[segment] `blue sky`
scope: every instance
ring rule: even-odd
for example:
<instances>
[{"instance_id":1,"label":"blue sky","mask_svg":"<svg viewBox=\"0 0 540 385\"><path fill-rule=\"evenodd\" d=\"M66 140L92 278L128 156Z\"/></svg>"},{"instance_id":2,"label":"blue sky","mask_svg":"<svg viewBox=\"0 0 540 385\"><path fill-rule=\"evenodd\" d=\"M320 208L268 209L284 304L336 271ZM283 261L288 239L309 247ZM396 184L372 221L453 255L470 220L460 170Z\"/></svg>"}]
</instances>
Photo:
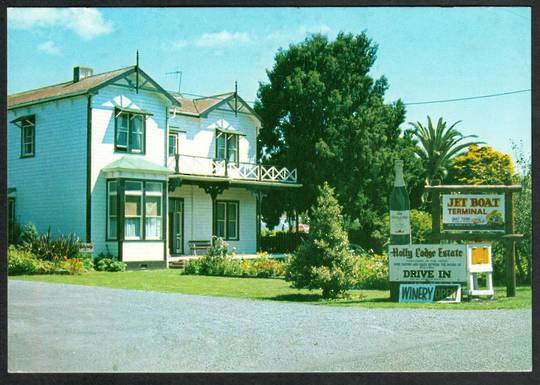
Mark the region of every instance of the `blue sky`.
<instances>
[{"instance_id":1,"label":"blue sky","mask_svg":"<svg viewBox=\"0 0 540 385\"><path fill-rule=\"evenodd\" d=\"M140 66L166 89L177 90L177 77L165 73L177 70L182 71L182 92L209 95L234 90L234 80L238 81L240 96L249 101L255 100L259 82L267 80L265 70L271 68L276 50L304 39L310 33L321 32L333 39L339 31L357 33L364 31L379 47L377 61L370 74L375 77L385 75L391 84L385 99L390 102L400 98L406 103L476 96L531 88L531 25L529 8L510 7L504 8L417 8L398 7L394 8L185 8L13 9L8 10L8 94L69 80L75 65L91 66L98 73L133 64L135 60L135 50L140 50ZM448 122L463 121L456 127L466 134L474 134L498 150L512 154L511 141L522 142L526 152L530 152L531 138L531 93L525 92L506 96L446 103L407 106L407 116L403 129L412 121L425 122L427 114L436 119L441 116Z\"/></svg>"}]
</instances>

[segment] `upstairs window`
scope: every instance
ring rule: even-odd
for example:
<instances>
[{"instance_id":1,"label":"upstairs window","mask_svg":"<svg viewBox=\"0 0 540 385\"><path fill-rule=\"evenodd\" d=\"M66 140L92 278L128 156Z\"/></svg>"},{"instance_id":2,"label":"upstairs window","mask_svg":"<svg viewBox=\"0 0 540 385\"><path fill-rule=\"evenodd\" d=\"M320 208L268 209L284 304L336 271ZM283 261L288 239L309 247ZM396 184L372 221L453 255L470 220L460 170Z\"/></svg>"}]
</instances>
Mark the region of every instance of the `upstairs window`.
<instances>
[{"instance_id":1,"label":"upstairs window","mask_svg":"<svg viewBox=\"0 0 540 385\"><path fill-rule=\"evenodd\" d=\"M22 117L12 122L18 125L21 129L21 158L30 157L35 156L35 115L30 116Z\"/></svg>"},{"instance_id":2,"label":"upstairs window","mask_svg":"<svg viewBox=\"0 0 540 385\"><path fill-rule=\"evenodd\" d=\"M239 134L231 134L218 131L216 134L216 160L226 160L231 163L239 163L239 158L238 152Z\"/></svg>"},{"instance_id":3,"label":"upstairs window","mask_svg":"<svg viewBox=\"0 0 540 385\"><path fill-rule=\"evenodd\" d=\"M145 115L141 113L125 112L127 111L116 110L115 127L115 150L117 151L131 153L144 153L145 149Z\"/></svg>"},{"instance_id":4,"label":"upstairs window","mask_svg":"<svg viewBox=\"0 0 540 385\"><path fill-rule=\"evenodd\" d=\"M172 157L179 153L179 138L177 133L170 133L169 135L168 148L168 154L171 158Z\"/></svg>"}]
</instances>

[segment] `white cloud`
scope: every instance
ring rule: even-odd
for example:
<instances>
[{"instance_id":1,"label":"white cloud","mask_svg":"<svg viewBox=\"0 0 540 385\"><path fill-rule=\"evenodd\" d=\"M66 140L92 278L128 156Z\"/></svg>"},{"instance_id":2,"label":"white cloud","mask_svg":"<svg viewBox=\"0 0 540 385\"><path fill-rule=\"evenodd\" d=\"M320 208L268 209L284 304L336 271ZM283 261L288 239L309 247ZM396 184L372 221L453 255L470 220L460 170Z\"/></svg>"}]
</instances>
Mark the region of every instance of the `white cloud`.
<instances>
[{"instance_id":1,"label":"white cloud","mask_svg":"<svg viewBox=\"0 0 540 385\"><path fill-rule=\"evenodd\" d=\"M60 49L55 45L54 41L50 40L48 40L38 45L38 49L46 53L55 55L60 53Z\"/></svg>"},{"instance_id":2,"label":"white cloud","mask_svg":"<svg viewBox=\"0 0 540 385\"><path fill-rule=\"evenodd\" d=\"M206 47L222 45L236 43L246 43L250 41L248 33L244 32L236 32L220 31L222 32L210 33L205 33L198 38L195 43L198 46L202 46Z\"/></svg>"},{"instance_id":3,"label":"white cloud","mask_svg":"<svg viewBox=\"0 0 540 385\"><path fill-rule=\"evenodd\" d=\"M111 22L105 19L100 11L94 8L8 8L8 25L12 28L17 29L28 30L36 28L62 28L72 30L85 40L89 40L97 36L108 34L113 31L113 26Z\"/></svg>"}]
</instances>

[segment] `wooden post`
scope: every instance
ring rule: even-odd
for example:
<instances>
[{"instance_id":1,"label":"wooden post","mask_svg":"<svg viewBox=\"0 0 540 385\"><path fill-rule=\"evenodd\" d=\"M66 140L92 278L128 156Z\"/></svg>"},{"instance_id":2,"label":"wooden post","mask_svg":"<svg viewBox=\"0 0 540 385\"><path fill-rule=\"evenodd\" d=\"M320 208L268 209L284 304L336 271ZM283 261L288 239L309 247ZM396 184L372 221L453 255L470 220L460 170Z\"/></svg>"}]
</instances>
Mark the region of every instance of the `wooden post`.
<instances>
[{"instance_id":1,"label":"wooden post","mask_svg":"<svg viewBox=\"0 0 540 385\"><path fill-rule=\"evenodd\" d=\"M514 297L516 294L516 284L515 261L515 242L514 238L504 239L504 243L506 266L506 289L507 297ZM511 192L505 192L505 229L506 234L514 234L514 214L513 210L514 204L513 200L515 195Z\"/></svg>"},{"instance_id":2,"label":"wooden post","mask_svg":"<svg viewBox=\"0 0 540 385\"><path fill-rule=\"evenodd\" d=\"M256 194L256 250L257 252L261 251L261 213L262 195L260 191L257 191Z\"/></svg>"}]
</instances>

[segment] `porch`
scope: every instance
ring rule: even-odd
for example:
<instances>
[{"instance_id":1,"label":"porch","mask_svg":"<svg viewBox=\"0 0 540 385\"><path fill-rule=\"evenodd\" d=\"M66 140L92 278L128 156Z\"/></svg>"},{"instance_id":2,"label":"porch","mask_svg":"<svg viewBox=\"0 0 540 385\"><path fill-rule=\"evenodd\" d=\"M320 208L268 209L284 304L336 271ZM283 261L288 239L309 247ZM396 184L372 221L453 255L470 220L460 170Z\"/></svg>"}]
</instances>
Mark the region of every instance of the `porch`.
<instances>
[{"instance_id":1,"label":"porch","mask_svg":"<svg viewBox=\"0 0 540 385\"><path fill-rule=\"evenodd\" d=\"M220 237L227 241L234 252L247 258L256 258L256 252L261 250L261 209L263 199L271 188L297 188L301 186L298 182L297 170L274 166L214 159L206 157L180 154L169 158L168 168L175 171L169 175L168 192L168 261L176 262L191 258L196 254L205 254L213 236Z\"/></svg>"}]
</instances>

